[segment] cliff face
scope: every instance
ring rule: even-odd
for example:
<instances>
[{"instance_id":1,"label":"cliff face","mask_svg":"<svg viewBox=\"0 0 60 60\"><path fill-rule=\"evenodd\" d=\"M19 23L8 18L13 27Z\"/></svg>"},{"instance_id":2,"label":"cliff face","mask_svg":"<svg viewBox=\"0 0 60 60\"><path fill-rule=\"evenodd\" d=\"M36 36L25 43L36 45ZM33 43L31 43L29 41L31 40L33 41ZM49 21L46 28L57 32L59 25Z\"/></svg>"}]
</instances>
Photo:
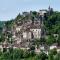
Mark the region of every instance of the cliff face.
<instances>
[{"instance_id":1,"label":"cliff face","mask_svg":"<svg viewBox=\"0 0 60 60\"><path fill-rule=\"evenodd\" d=\"M48 12L45 10L46 11L42 10L38 12L35 11L31 12L24 12L22 15L18 14L18 16L14 19L10 21L5 22L5 25L4 30L5 28L4 32L6 40L10 43L11 43L12 41L14 46L18 44L20 45L18 46L23 46L20 44L22 44L26 47L27 46L29 46L29 42L33 39L40 39L41 37L41 33L42 31L41 30L44 16L45 15L43 14ZM41 18L42 16L42 20ZM42 14L42 15L41 16L41 14ZM12 39L12 40L11 41L11 39ZM24 43L25 44L23 44L23 43Z\"/></svg>"}]
</instances>

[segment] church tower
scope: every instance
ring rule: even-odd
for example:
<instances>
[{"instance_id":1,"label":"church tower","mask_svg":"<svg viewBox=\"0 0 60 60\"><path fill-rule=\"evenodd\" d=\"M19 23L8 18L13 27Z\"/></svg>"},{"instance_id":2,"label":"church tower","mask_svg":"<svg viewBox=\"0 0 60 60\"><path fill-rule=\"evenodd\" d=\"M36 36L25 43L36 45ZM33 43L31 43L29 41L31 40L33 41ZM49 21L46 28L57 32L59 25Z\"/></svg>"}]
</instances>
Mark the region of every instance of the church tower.
<instances>
[{"instance_id":1,"label":"church tower","mask_svg":"<svg viewBox=\"0 0 60 60\"><path fill-rule=\"evenodd\" d=\"M49 1L49 3L48 12L50 16L53 12L53 8L51 8L50 2L51 4L50 0Z\"/></svg>"}]
</instances>

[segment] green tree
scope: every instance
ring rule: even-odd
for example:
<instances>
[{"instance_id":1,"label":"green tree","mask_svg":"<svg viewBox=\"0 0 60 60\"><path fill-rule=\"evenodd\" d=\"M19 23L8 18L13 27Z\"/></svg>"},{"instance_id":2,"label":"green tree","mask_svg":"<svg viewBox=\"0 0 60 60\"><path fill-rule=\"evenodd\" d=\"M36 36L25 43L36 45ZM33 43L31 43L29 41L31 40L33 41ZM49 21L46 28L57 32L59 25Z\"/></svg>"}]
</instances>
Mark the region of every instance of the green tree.
<instances>
[{"instance_id":1,"label":"green tree","mask_svg":"<svg viewBox=\"0 0 60 60\"><path fill-rule=\"evenodd\" d=\"M60 60L60 51L59 54L58 52L54 58L54 60Z\"/></svg>"},{"instance_id":2,"label":"green tree","mask_svg":"<svg viewBox=\"0 0 60 60\"><path fill-rule=\"evenodd\" d=\"M46 55L44 52L40 52L40 54L38 55L36 55L35 60L44 60L48 59L47 53Z\"/></svg>"},{"instance_id":3,"label":"green tree","mask_svg":"<svg viewBox=\"0 0 60 60\"><path fill-rule=\"evenodd\" d=\"M53 35L49 35L48 37L47 35L46 44L50 46L52 44L56 42L54 36Z\"/></svg>"},{"instance_id":4,"label":"green tree","mask_svg":"<svg viewBox=\"0 0 60 60\"><path fill-rule=\"evenodd\" d=\"M56 49L52 49L54 50L50 50L48 56L48 60L54 60L55 55L56 57L57 51Z\"/></svg>"},{"instance_id":5,"label":"green tree","mask_svg":"<svg viewBox=\"0 0 60 60\"><path fill-rule=\"evenodd\" d=\"M57 42L58 44L59 47L60 45L60 34L59 34Z\"/></svg>"},{"instance_id":6,"label":"green tree","mask_svg":"<svg viewBox=\"0 0 60 60\"><path fill-rule=\"evenodd\" d=\"M41 42L40 39L35 39L32 41L32 45L37 46L38 49Z\"/></svg>"},{"instance_id":7,"label":"green tree","mask_svg":"<svg viewBox=\"0 0 60 60\"><path fill-rule=\"evenodd\" d=\"M23 54L23 58L28 58L30 56L30 52L26 50L24 50Z\"/></svg>"},{"instance_id":8,"label":"green tree","mask_svg":"<svg viewBox=\"0 0 60 60\"><path fill-rule=\"evenodd\" d=\"M18 59L19 60L21 57L22 59L23 51L19 49L15 49L14 51L13 49L13 59L16 60Z\"/></svg>"},{"instance_id":9,"label":"green tree","mask_svg":"<svg viewBox=\"0 0 60 60\"><path fill-rule=\"evenodd\" d=\"M2 33L0 36L0 42L4 42L5 41L5 37Z\"/></svg>"}]
</instances>

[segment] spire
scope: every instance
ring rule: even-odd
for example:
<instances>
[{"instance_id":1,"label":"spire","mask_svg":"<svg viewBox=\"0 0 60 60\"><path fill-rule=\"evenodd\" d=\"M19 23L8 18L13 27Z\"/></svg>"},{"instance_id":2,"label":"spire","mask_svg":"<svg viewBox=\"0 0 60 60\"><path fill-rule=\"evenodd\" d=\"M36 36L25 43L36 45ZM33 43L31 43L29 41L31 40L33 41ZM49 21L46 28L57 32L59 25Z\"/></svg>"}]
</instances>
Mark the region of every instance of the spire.
<instances>
[{"instance_id":1,"label":"spire","mask_svg":"<svg viewBox=\"0 0 60 60\"><path fill-rule=\"evenodd\" d=\"M51 0L49 0L49 5L48 9L49 17L53 12L53 8L51 8Z\"/></svg>"},{"instance_id":2,"label":"spire","mask_svg":"<svg viewBox=\"0 0 60 60\"><path fill-rule=\"evenodd\" d=\"M51 9L50 4L50 0L49 1L49 7L48 8L49 14L50 16L50 11Z\"/></svg>"},{"instance_id":3,"label":"spire","mask_svg":"<svg viewBox=\"0 0 60 60\"><path fill-rule=\"evenodd\" d=\"M50 12L51 8L51 7L49 6L48 8Z\"/></svg>"},{"instance_id":4,"label":"spire","mask_svg":"<svg viewBox=\"0 0 60 60\"><path fill-rule=\"evenodd\" d=\"M51 7L50 9L50 0L49 1L49 8L48 8L50 12Z\"/></svg>"}]
</instances>

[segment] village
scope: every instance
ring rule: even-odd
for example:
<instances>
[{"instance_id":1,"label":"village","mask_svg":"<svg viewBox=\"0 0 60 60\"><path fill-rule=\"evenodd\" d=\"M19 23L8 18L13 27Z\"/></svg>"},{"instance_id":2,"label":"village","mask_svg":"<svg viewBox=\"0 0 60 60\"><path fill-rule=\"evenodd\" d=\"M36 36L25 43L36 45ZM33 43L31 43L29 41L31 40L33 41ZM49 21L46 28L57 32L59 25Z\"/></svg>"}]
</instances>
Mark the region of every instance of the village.
<instances>
[{"instance_id":1,"label":"village","mask_svg":"<svg viewBox=\"0 0 60 60\"><path fill-rule=\"evenodd\" d=\"M3 29L3 33L10 33L12 34L10 39L7 34L5 34L6 37L4 42L0 44L0 48L2 52L4 48L7 48L7 50L11 47L15 48L13 49L19 48L24 50L25 49L29 50L31 47L34 48L35 48L35 52L39 53L42 49L47 55L49 53L47 52L51 49L52 49L56 48L58 52L60 51L60 47L57 46L57 43L55 43L50 46L47 45L43 43L38 43L37 42L40 42L40 38L41 39L45 37L47 38L45 34L44 25L43 21L44 23L44 16L47 15L48 11L49 13L50 15L50 10L53 9L49 7L49 9L47 10L48 9L39 10L39 12L37 12L38 17L36 17L31 13L33 12L28 13L30 12L23 12L23 15L24 17L29 16L28 21L27 19L23 20L25 19L20 19L16 21L18 22L14 22L13 26L11 26L11 29L7 28L6 29L6 25ZM32 16L32 20L29 15L31 15L32 14L33 18ZM6 40L9 38L10 42L10 43ZM58 36L58 34L54 34L54 36ZM10 41L14 40L13 41L13 42ZM38 44L34 44L36 43L37 43ZM36 13L36 12L35 11L35 13Z\"/></svg>"}]
</instances>

